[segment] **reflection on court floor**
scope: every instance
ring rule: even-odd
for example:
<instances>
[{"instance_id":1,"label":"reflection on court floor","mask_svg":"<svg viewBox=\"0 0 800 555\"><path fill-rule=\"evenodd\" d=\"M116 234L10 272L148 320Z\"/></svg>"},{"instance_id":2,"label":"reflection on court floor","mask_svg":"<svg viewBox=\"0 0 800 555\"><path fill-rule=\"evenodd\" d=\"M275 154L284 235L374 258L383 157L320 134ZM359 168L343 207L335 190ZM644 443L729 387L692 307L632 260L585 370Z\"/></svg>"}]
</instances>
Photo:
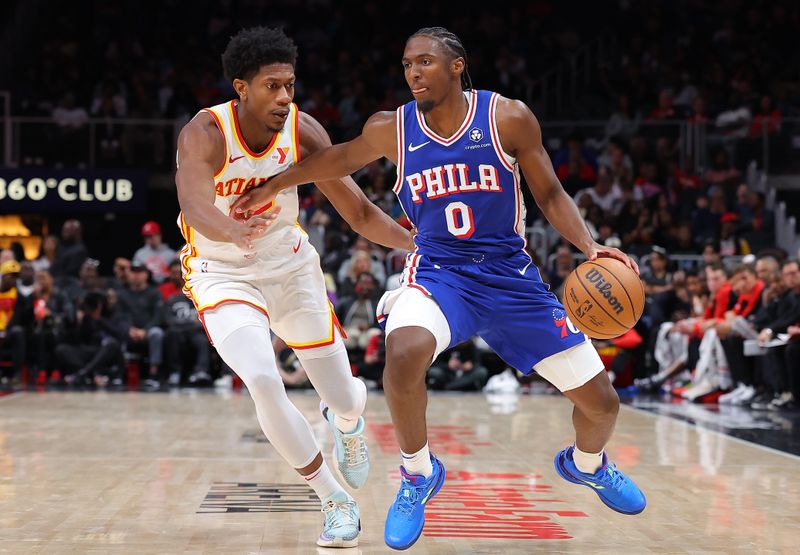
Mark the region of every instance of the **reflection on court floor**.
<instances>
[{"instance_id":1,"label":"reflection on court floor","mask_svg":"<svg viewBox=\"0 0 800 555\"><path fill-rule=\"evenodd\" d=\"M572 441L571 405L561 396L528 395L489 399L476 395L432 395L428 409L431 447L447 465L448 481L429 507L425 532L412 551L419 554L569 552L581 553L676 552L794 552L800 531L800 459L719 433L791 434L791 427L773 415L747 415L735 410L645 402L623 408L608 454L641 485L648 497L648 508L634 518L610 511L591 491L561 481L551 465L555 452ZM334 553L314 546L322 518L312 493L260 435L248 393L223 395L180 392L155 395L99 393L21 393L0 399L0 553ZM391 553L382 540L384 516L397 488L399 457L386 404L380 395L371 395L366 414L373 470L366 486L353 493L360 505L363 530L359 547L349 553ZM293 391L290 397L311 422L324 454L331 450L328 428L319 416L317 396Z\"/></svg>"}]
</instances>

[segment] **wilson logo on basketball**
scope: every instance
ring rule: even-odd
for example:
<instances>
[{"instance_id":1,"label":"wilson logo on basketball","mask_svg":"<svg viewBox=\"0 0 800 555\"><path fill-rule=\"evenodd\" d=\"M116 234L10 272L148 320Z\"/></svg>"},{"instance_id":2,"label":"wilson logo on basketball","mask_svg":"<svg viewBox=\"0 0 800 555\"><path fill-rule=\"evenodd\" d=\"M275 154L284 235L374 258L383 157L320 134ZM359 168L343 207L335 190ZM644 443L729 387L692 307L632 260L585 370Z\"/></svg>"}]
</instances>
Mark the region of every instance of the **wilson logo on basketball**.
<instances>
[{"instance_id":1,"label":"wilson logo on basketball","mask_svg":"<svg viewBox=\"0 0 800 555\"><path fill-rule=\"evenodd\" d=\"M612 293L612 284L605 280L601 273L597 270L593 268L584 274L585 279L595 287L600 295L606 299L612 310L618 315L622 314L624 312L624 308L616 297Z\"/></svg>"}]
</instances>

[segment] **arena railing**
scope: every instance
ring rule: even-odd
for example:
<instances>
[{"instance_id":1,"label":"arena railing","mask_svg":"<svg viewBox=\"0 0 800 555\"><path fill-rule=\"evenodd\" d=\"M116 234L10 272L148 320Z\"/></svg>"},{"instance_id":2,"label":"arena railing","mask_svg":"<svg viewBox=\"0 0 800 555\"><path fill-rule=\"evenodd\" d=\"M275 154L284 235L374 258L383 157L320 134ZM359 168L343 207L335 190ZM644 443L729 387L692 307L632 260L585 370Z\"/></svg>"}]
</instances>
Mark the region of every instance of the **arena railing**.
<instances>
[{"instance_id":1,"label":"arena railing","mask_svg":"<svg viewBox=\"0 0 800 555\"><path fill-rule=\"evenodd\" d=\"M110 118L91 118L77 127L60 126L50 117L10 116L5 108L0 113L0 149L6 166L23 166L82 165L88 167L137 167L154 171L171 172L174 168L175 147L179 130L189 119ZM800 118L784 118L777 129L764 128L754 136L734 138L710 123L693 124L683 120L641 121L636 134L648 140L648 149L652 149L659 137L669 137L677 146L678 162L683 166L691 156L700 172L709 166L714 148L726 148L736 165L746 171L749 160L755 160L758 168L767 173L800 173L800 142L794 139L800 135ZM541 123L546 147L553 153L564 147L568 138L576 134L599 155L611 138L606 131L607 120L545 120ZM6 100L0 90L0 100Z\"/></svg>"},{"instance_id":2,"label":"arena railing","mask_svg":"<svg viewBox=\"0 0 800 555\"><path fill-rule=\"evenodd\" d=\"M10 145L4 145L8 153L6 166L73 166L95 168L138 168L154 171L170 172L174 169L175 147L179 131L188 119L110 118L91 118L76 126L59 125L52 117L11 116L2 122L2 127L10 128Z\"/></svg>"},{"instance_id":3,"label":"arena railing","mask_svg":"<svg viewBox=\"0 0 800 555\"><path fill-rule=\"evenodd\" d=\"M787 181L786 176L773 176L771 181L766 172L757 168L757 162L753 161L748 165L747 180L750 189L761 192L765 194L765 205L767 209L774 211L775 217L775 245L788 253L790 257L800 256L800 235L797 230L797 220L795 215L789 213L787 204L783 201L778 201L778 187L792 188L791 184L786 183L781 186L780 181ZM788 181L797 181L796 177L788 176Z\"/></svg>"},{"instance_id":4,"label":"arena railing","mask_svg":"<svg viewBox=\"0 0 800 555\"><path fill-rule=\"evenodd\" d=\"M618 39L616 30L608 29L574 52L567 54L566 58L560 60L550 69L541 73L534 79L525 79L525 101L536 110L540 118L574 111L578 104L580 91L587 90L598 77L598 68L608 64L608 60L616 55Z\"/></svg>"},{"instance_id":5,"label":"arena railing","mask_svg":"<svg viewBox=\"0 0 800 555\"><path fill-rule=\"evenodd\" d=\"M668 257L673 270L681 270L695 272L699 271L703 266L703 255L675 254ZM744 257L736 255L722 257L722 261L727 270L731 270L742 261ZM630 255L632 259L636 261L642 270L649 266L650 255L647 254L640 257L634 255ZM552 269L558 253L551 253L546 258L546 264L545 271ZM576 265L586 260L586 256L581 253L572 253L573 262Z\"/></svg>"}]
</instances>

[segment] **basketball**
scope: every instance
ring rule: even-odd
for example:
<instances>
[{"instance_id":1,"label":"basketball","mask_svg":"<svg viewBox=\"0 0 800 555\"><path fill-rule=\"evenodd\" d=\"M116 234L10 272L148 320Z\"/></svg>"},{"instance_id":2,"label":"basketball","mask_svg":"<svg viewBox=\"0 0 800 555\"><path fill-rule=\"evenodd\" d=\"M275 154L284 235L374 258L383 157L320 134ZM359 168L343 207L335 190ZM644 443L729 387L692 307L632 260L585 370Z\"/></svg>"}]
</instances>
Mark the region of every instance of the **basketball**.
<instances>
[{"instance_id":1,"label":"basketball","mask_svg":"<svg viewBox=\"0 0 800 555\"><path fill-rule=\"evenodd\" d=\"M620 336L633 327L642 315L645 297L643 285L638 275L621 261L611 258L599 258L594 261L587 261L579 265L566 279L564 288L563 303L570 319L576 327L589 336L596 339L608 339Z\"/></svg>"}]
</instances>

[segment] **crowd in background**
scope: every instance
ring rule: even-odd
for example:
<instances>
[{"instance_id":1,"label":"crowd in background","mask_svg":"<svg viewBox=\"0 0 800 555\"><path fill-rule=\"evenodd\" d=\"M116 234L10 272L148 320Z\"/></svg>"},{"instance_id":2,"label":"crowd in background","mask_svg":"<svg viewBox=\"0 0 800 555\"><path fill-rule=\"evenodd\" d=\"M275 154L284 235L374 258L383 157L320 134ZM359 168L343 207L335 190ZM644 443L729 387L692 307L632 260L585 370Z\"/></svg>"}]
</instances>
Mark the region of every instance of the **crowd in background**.
<instances>
[{"instance_id":1,"label":"crowd in background","mask_svg":"<svg viewBox=\"0 0 800 555\"><path fill-rule=\"evenodd\" d=\"M762 155L762 136L788 133L783 119L800 114L795 84L800 81L797 67L783 63L780 53L792 44L800 8L792 2L721 3L698 0L643 6L625 1L602 6L543 0L512 7L500 15L485 4L468 17L435 0L425 3L425 14L460 34L470 56L469 67L475 86L530 101L535 114L539 108L528 94L543 71L589 44L598 35L612 31L618 47L609 49L593 72L596 80L564 114L542 117L544 139L559 178L578 203L596 238L644 255L654 243L673 253L698 253L715 241L724 255L757 252L772 243L773 216L760 193L743 186L746 164ZM21 125L20 134L53 134L48 137L22 137L19 155L21 165L66 166L88 164L85 144L76 134L88 135L88 117L100 117L105 122L94 130L99 147L94 162L99 167L136 167L167 176L173 171L175 130L202 108L234 97L231 86L223 77L218 57L230 36L241 27L265 20L284 26L300 47L296 103L324 125L335 142L355 136L368 116L378 110L391 110L411 98L398 61L405 39L420 19L416 4L401 5L390 23L377 4L369 2L349 11L346 4L320 0L264 6L258 2L200 2L189 15L179 3L167 2L151 13L132 2L94 2L90 29L81 33L82 19L71 26L62 23L81 14L72 6L53 5L54 15L41 30L43 39L24 54L30 58L11 87L14 114L52 117L58 126ZM391 215L401 217L399 205L390 190L396 176L392 165L375 163L357 176L360 185ZM701 134L709 153L694 161L674 123L709 127ZM178 203L153 202L148 216L164 223L174 218ZM551 119L606 118L604 126L550 125ZM310 211L331 209L310 187L300 190ZM162 117L176 125L117 125L124 117L143 122ZM525 193L529 226L541 217L530 194ZM322 25L308 26L303 16L313 9ZM117 253L97 252L97 258L106 261ZM341 224L333 214L327 228ZM361 29L385 29L380 33L363 33Z\"/></svg>"},{"instance_id":2,"label":"crowd in background","mask_svg":"<svg viewBox=\"0 0 800 555\"><path fill-rule=\"evenodd\" d=\"M202 325L190 300L184 296L180 264L175 251L162 242L160 225L153 221L146 222L141 229L144 245L129 258L121 256L115 259L110 275L101 275L99 262L91 257L82 239L82 226L78 220L69 220L62 226L60 239L51 235L43 241L41 254L36 260L25 260L19 250L7 249L0 252L0 271L2 278L0 313L0 331L5 337L0 341L11 364L2 373L3 385L48 383L52 386L93 387L97 386L124 387L127 379L127 366L130 361L143 362L141 378L146 389L158 389L165 384L207 384L210 380L210 350Z\"/></svg>"},{"instance_id":3,"label":"crowd in background","mask_svg":"<svg viewBox=\"0 0 800 555\"><path fill-rule=\"evenodd\" d=\"M622 1L605 3L543 0L507 4L501 12L485 2L460 11L439 0L394 5L389 19L380 3L321 0L262 2L251 0L199 1L189 11L179 2L159 2L157 9L145 9L140 2L94 1L82 7L50 1L51 16L36 23L36 32L19 37L20 56L7 61L14 115L52 117L57 126L23 126L21 163L28 165L85 164L89 117L103 120L94 137L99 145L95 162L99 167L145 167L168 172L172 166L172 128L147 125L117 125L122 118L186 121L201 108L231 99L233 91L221 71L220 55L230 37L240 28L263 22L284 27L299 45L296 102L320 121L335 141L353 137L374 111L393 109L411 98L399 64L404 42L417 28L434 23L448 27L461 37L468 53L470 73L476 86L529 102L537 113L542 75L583 48L594 47L598 36L614 38L589 68L591 79L564 113L547 113L551 120L609 118L604 140L616 137L633 164L631 179L647 178L650 168L640 169L641 141L650 133L643 125L673 122L709 123L723 141L781 133L781 118L798 116L800 69L784 60L792 50L800 20L800 8L795 2L685 0L678 2L640 3ZM744 141L735 154L737 164L751 150ZM657 154L662 157L675 145L664 144ZM568 128L557 133L559 140L567 139Z\"/></svg>"},{"instance_id":4,"label":"crowd in background","mask_svg":"<svg viewBox=\"0 0 800 555\"><path fill-rule=\"evenodd\" d=\"M635 388L647 391L665 390L690 401L746 405L759 409L795 409L800 398L800 269L797 259L786 259L778 255L766 254L729 268L711 259L698 273L682 272L681 276L671 275L672 288L654 295L648 302L658 306L660 317L651 310L648 347L654 355L653 374L635 381Z\"/></svg>"},{"instance_id":5,"label":"crowd in background","mask_svg":"<svg viewBox=\"0 0 800 555\"><path fill-rule=\"evenodd\" d=\"M20 248L0 251L0 352L2 387L33 385L78 388L129 388L131 363L144 389L155 391L184 386L230 385L233 376L212 350L192 301L185 295L180 263L175 249L163 243L160 224L150 220L141 226L143 244L131 257L117 257L110 272L102 272L82 241L81 222L69 219L62 227L60 238L46 237L39 258L25 261ZM744 256L722 255L717 242L708 242L701 257L672 263L668 250L656 244L640 259L647 300L644 315L634 328L616 340L594 342L616 387L636 392L664 390L692 401L748 403L758 408L794 409L800 383L800 267L778 248ZM317 194L317 202L305 205L301 214L320 253L330 300L347 335L346 343L353 372L373 387L381 387L385 350L384 335L376 320L375 307L383 291L398 287L406 252L385 250L360 237L350 243L338 216ZM431 389L478 390L514 375L480 338L474 338L439 355L428 375ZM543 280L560 296L564 279L580 258L564 245L557 247L550 269L532 252ZM279 337L272 337L283 380L289 388L310 386L301 364ZM520 375L512 379L514 389L526 386Z\"/></svg>"}]
</instances>

